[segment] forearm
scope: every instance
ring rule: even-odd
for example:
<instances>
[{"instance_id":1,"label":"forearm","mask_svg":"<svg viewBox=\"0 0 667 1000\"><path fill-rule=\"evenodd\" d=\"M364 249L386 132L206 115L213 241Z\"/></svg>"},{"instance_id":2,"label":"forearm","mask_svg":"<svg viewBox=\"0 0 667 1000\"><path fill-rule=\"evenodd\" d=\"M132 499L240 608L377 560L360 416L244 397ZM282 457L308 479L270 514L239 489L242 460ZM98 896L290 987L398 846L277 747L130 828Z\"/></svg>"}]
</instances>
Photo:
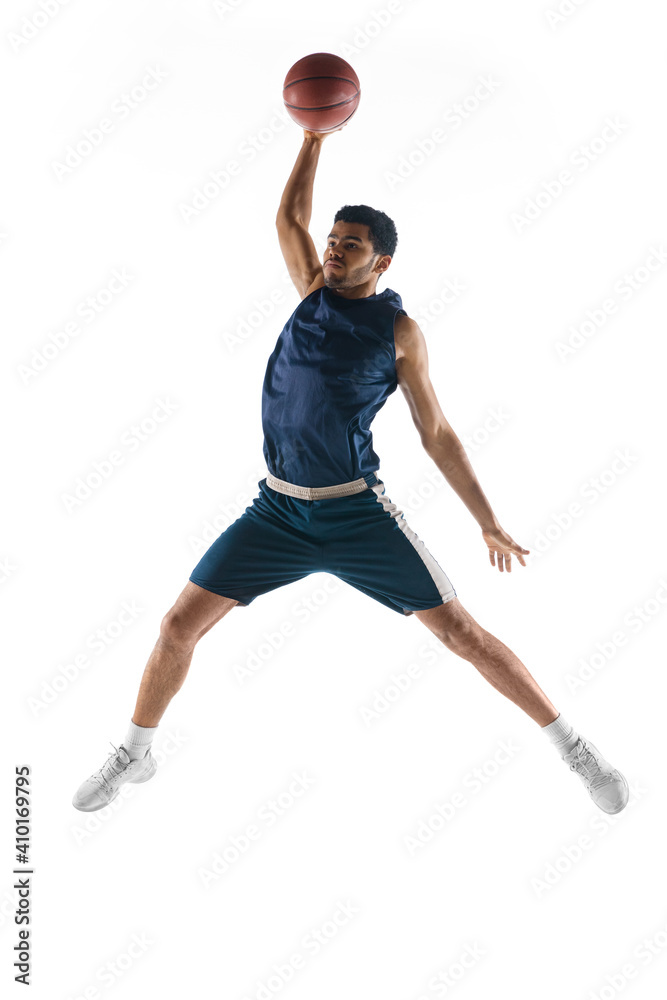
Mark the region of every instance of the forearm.
<instances>
[{"instance_id":1,"label":"forearm","mask_svg":"<svg viewBox=\"0 0 667 1000\"><path fill-rule=\"evenodd\" d=\"M312 211L312 203L314 180L322 142L321 138L309 137L305 136L295 164L284 190L277 215L299 220L308 229Z\"/></svg>"},{"instance_id":2,"label":"forearm","mask_svg":"<svg viewBox=\"0 0 667 1000\"><path fill-rule=\"evenodd\" d=\"M460 498L483 530L497 529L500 525L479 483L462 444L456 435L449 435L444 441L425 446L427 452L452 488Z\"/></svg>"}]
</instances>

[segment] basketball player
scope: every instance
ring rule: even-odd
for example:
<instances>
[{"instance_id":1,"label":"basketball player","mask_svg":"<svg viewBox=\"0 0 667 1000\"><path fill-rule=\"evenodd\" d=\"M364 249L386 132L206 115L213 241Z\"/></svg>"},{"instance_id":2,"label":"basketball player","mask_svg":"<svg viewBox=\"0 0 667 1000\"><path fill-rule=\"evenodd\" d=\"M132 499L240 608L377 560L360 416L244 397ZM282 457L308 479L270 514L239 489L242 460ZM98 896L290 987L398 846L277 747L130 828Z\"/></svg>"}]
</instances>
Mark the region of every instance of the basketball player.
<instances>
[{"instance_id":1,"label":"basketball player","mask_svg":"<svg viewBox=\"0 0 667 1000\"><path fill-rule=\"evenodd\" d=\"M397 243L396 228L388 215L364 205L343 207L336 214L321 262L309 233L314 178L325 134L304 130L303 144L284 191L276 221L281 250L301 300L281 332L267 365L262 394L263 451L268 471L252 504L218 537L196 565L183 591L161 622L160 635L144 670L135 709L124 741L75 793L72 804L81 811L96 811L114 800L122 783L150 780L157 767L150 748L164 711L185 680L197 641L235 607L247 607L259 596L316 572L330 572L396 613L416 616L447 648L472 664L499 692L519 706L541 728L570 769L581 778L594 803L606 813L619 813L629 800L626 778L564 719L517 656L466 612L444 570L384 491L370 429L371 419L400 385L425 450L478 523L492 566L511 573L513 556L524 567L527 553L500 525L472 469L461 442L445 418L429 378L426 342L418 324L405 313L400 295L390 288L377 292L378 279L388 271Z\"/></svg>"}]
</instances>

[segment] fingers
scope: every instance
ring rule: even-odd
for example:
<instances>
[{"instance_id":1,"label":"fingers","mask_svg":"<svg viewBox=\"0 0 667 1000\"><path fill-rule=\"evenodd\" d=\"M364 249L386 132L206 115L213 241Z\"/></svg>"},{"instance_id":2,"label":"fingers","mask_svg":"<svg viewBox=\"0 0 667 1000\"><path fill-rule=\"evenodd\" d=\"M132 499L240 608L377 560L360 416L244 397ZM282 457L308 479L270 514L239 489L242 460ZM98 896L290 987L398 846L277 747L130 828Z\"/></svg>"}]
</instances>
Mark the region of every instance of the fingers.
<instances>
[{"instance_id":1,"label":"fingers","mask_svg":"<svg viewBox=\"0 0 667 1000\"><path fill-rule=\"evenodd\" d=\"M495 557L497 554L498 564L498 569L502 572L504 571L503 564L503 553L494 549L490 549L489 554L491 565L495 568L496 563L495 561Z\"/></svg>"},{"instance_id":2,"label":"fingers","mask_svg":"<svg viewBox=\"0 0 667 1000\"><path fill-rule=\"evenodd\" d=\"M505 553L499 553L498 556L499 567L502 572L503 570L503 564L502 560L504 559L504 565L508 573L511 572L512 566L511 562L512 552L507 552ZM521 550L516 552L518 562L525 568L526 563L521 552L528 552L528 550Z\"/></svg>"},{"instance_id":3,"label":"fingers","mask_svg":"<svg viewBox=\"0 0 667 1000\"><path fill-rule=\"evenodd\" d=\"M495 568L497 555L497 565L500 572L511 572L512 568L512 554L516 554L518 562L524 567L526 566L524 555L530 554L530 550L524 548L516 543L510 537L503 533L508 544L501 549L499 546L492 547L492 543L487 537L487 544L489 544L489 555L491 566Z\"/></svg>"},{"instance_id":4,"label":"fingers","mask_svg":"<svg viewBox=\"0 0 667 1000\"><path fill-rule=\"evenodd\" d=\"M518 562L525 567L526 563L523 557L524 554L530 554L530 551L520 546L512 540L510 542L510 550L503 553L504 557L505 567L509 573L512 567L511 561L512 553L516 554Z\"/></svg>"},{"instance_id":5,"label":"fingers","mask_svg":"<svg viewBox=\"0 0 667 1000\"><path fill-rule=\"evenodd\" d=\"M518 561L521 565L525 567L526 565L525 559L523 557L524 554L530 554L530 550L528 550L520 546L513 542L512 550L517 556ZM512 571L511 570L511 566L508 566L508 570Z\"/></svg>"},{"instance_id":6,"label":"fingers","mask_svg":"<svg viewBox=\"0 0 667 1000\"><path fill-rule=\"evenodd\" d=\"M491 565L495 567L496 563L494 557L497 553L498 567L500 572L511 572L512 568L512 554L513 553L493 550L489 551ZM520 564L525 567L526 563L520 552L517 552L517 558Z\"/></svg>"}]
</instances>

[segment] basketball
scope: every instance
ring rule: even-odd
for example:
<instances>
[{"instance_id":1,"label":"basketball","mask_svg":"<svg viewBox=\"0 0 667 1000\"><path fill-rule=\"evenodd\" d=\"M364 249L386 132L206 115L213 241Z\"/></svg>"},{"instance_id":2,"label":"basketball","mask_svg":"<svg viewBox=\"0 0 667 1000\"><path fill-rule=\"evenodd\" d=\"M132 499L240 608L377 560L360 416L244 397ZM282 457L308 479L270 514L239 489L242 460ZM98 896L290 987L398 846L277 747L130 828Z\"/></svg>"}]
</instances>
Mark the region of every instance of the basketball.
<instances>
[{"instance_id":1,"label":"basketball","mask_svg":"<svg viewBox=\"0 0 667 1000\"><path fill-rule=\"evenodd\" d=\"M283 85L283 99L286 110L295 123L305 129L323 133L337 129L348 122L358 108L360 97L360 86L358 77L351 65L335 54L321 52L308 55L297 61L288 71Z\"/></svg>"}]
</instances>

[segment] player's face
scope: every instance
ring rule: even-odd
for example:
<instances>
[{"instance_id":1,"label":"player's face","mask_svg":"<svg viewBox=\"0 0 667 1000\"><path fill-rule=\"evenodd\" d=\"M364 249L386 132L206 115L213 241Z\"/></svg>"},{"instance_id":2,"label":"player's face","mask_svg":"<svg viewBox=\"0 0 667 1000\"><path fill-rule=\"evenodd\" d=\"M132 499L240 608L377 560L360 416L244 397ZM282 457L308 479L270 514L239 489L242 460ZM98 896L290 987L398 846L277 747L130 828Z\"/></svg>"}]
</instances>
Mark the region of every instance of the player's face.
<instances>
[{"instance_id":1,"label":"player's face","mask_svg":"<svg viewBox=\"0 0 667 1000\"><path fill-rule=\"evenodd\" d=\"M389 258L374 254L367 225L342 221L335 222L327 239L323 260L323 273L325 285L332 288L351 288L367 282L370 278L379 276L381 269L377 267L379 262L386 263Z\"/></svg>"}]
</instances>

